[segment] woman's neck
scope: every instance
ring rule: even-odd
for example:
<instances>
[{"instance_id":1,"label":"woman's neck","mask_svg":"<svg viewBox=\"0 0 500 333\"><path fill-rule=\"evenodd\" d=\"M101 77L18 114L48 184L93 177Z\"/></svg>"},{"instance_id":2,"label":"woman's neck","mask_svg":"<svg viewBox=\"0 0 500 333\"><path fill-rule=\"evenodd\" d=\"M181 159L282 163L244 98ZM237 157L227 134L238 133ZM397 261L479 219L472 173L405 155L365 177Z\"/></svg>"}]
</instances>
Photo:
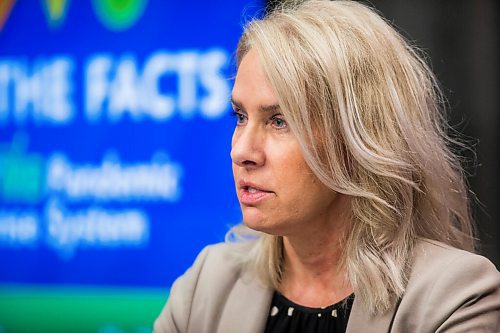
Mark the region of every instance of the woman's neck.
<instances>
[{"instance_id":1,"label":"woman's neck","mask_svg":"<svg viewBox=\"0 0 500 333\"><path fill-rule=\"evenodd\" d=\"M333 304L352 294L352 289L347 277L345 268L342 262L342 250L341 246L348 223L347 219L343 222L337 218L335 222L329 223L329 228L324 225L316 230L307 230L299 235L283 236L284 269L283 276L280 286L280 292L289 299L299 304L310 307L321 307Z\"/></svg>"}]
</instances>

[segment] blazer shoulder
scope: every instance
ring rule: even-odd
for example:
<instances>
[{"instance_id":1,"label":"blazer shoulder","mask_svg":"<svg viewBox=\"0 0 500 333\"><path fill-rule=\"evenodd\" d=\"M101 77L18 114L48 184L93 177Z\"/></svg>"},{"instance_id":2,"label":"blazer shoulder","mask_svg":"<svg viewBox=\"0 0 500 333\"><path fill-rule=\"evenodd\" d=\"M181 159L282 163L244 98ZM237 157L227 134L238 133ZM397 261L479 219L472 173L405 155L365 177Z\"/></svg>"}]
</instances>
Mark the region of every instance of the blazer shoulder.
<instances>
[{"instance_id":1,"label":"blazer shoulder","mask_svg":"<svg viewBox=\"0 0 500 333\"><path fill-rule=\"evenodd\" d=\"M496 332L500 323L500 274L494 265L485 257L452 247L436 241L428 240L420 240L415 249L415 254L413 266L409 281L395 318L395 327L404 331L427 332L460 332L464 331L485 332Z\"/></svg>"},{"instance_id":2,"label":"blazer shoulder","mask_svg":"<svg viewBox=\"0 0 500 333\"><path fill-rule=\"evenodd\" d=\"M255 241L246 241L242 242L232 242L220 243L212 245L207 246L202 252L206 252L206 260L205 265L212 267L213 266L219 266L224 269L229 270L240 269L244 261L244 258L248 251L255 245Z\"/></svg>"},{"instance_id":3,"label":"blazer shoulder","mask_svg":"<svg viewBox=\"0 0 500 333\"><path fill-rule=\"evenodd\" d=\"M415 248L414 262L410 279L410 283L420 281L428 286L435 284L442 280L451 279L460 283L464 283L468 280L476 281L480 278L484 282L489 281L494 282L498 282L500 278L500 273L492 262L484 256L455 248L446 244L436 241L424 239L418 242Z\"/></svg>"},{"instance_id":4,"label":"blazer shoulder","mask_svg":"<svg viewBox=\"0 0 500 333\"><path fill-rule=\"evenodd\" d=\"M417 272L424 270L428 270L432 267L446 265L457 266L461 267L464 262L482 266L492 273L498 274L498 271L491 261L483 256L463 250L455 248L442 242L426 239L421 239L416 245L415 250L413 270Z\"/></svg>"},{"instance_id":5,"label":"blazer shoulder","mask_svg":"<svg viewBox=\"0 0 500 333\"><path fill-rule=\"evenodd\" d=\"M252 243L222 243L206 246L199 254L191 267L174 282L167 302L154 325L154 332L183 332L194 331L190 327L191 317L199 317L199 311L215 311L221 307L214 303L225 298L231 287L239 278L243 264L243 254L251 248Z\"/></svg>"},{"instance_id":6,"label":"blazer shoulder","mask_svg":"<svg viewBox=\"0 0 500 333\"><path fill-rule=\"evenodd\" d=\"M221 243L207 246L200 254L201 258L196 260L193 266L198 268L197 293L219 293L226 289L238 279L241 278L245 263L246 256L254 244L254 242L237 242L233 243Z\"/></svg>"}]
</instances>

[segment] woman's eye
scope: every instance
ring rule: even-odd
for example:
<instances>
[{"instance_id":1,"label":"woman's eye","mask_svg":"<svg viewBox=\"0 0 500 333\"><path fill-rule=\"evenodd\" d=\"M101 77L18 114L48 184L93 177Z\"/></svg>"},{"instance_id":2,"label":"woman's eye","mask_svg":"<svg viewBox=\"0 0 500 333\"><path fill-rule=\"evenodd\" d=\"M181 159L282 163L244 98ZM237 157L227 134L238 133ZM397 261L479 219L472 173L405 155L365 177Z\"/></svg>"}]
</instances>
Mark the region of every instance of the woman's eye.
<instances>
[{"instance_id":1,"label":"woman's eye","mask_svg":"<svg viewBox=\"0 0 500 333\"><path fill-rule=\"evenodd\" d=\"M278 129L282 129L287 127L287 124L285 120L281 118L277 118L277 117L272 119L272 126L273 126Z\"/></svg>"},{"instance_id":2,"label":"woman's eye","mask_svg":"<svg viewBox=\"0 0 500 333\"><path fill-rule=\"evenodd\" d=\"M236 124L239 125L244 124L246 121L246 116L242 113L237 111L233 111L232 114L236 119Z\"/></svg>"}]
</instances>

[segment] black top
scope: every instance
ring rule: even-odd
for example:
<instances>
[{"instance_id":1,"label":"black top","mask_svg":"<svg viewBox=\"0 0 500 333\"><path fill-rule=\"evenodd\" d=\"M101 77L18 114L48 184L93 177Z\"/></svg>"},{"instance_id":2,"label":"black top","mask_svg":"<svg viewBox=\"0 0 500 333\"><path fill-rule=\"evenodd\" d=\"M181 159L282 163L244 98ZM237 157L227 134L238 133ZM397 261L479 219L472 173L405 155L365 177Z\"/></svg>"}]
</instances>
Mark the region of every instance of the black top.
<instances>
[{"instance_id":1,"label":"black top","mask_svg":"<svg viewBox=\"0 0 500 333\"><path fill-rule=\"evenodd\" d=\"M350 313L354 298L354 294L339 302L324 308L311 308L299 305L289 300L279 293L275 291L272 301L269 315L266 326L265 333L301 333L305 332L316 333L324 332L333 333L345 333Z\"/></svg>"}]
</instances>

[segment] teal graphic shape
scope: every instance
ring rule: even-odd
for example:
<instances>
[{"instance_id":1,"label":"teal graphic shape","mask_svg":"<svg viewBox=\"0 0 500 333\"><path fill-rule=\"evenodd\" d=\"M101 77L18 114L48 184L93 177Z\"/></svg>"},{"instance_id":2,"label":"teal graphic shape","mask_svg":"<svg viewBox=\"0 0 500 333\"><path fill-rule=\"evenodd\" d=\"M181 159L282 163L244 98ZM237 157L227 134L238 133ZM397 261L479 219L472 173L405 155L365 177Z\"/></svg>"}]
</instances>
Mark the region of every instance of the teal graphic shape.
<instances>
[{"instance_id":1,"label":"teal graphic shape","mask_svg":"<svg viewBox=\"0 0 500 333\"><path fill-rule=\"evenodd\" d=\"M10 145L0 144L0 196L3 202L10 203L8 202L30 203L30 204L37 203L42 198L43 192L44 161L42 157L36 154L30 154L26 153L27 144L28 140L26 135L19 134L15 136Z\"/></svg>"}]
</instances>

